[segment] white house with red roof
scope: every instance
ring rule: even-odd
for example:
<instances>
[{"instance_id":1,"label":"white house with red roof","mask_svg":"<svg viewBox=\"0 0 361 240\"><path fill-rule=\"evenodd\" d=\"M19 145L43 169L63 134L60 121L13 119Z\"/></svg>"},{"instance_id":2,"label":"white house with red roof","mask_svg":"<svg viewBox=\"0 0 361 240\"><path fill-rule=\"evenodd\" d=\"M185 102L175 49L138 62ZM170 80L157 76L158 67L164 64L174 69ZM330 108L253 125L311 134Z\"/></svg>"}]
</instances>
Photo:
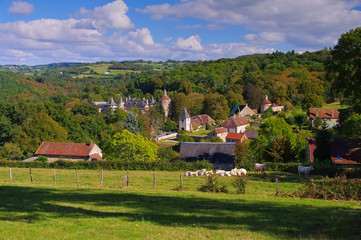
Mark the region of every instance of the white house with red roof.
<instances>
[{"instance_id":1,"label":"white house with red roof","mask_svg":"<svg viewBox=\"0 0 361 240\"><path fill-rule=\"evenodd\" d=\"M243 133L235 133L229 132L226 137L226 142L242 142L246 139L247 139L246 135Z\"/></svg>"},{"instance_id":2,"label":"white house with red roof","mask_svg":"<svg viewBox=\"0 0 361 240\"><path fill-rule=\"evenodd\" d=\"M338 109L334 108L310 108L308 112L308 115L310 123L313 127L314 123L314 120L318 117L320 117L322 121L326 123L327 128L336 128L338 123L339 116L339 112Z\"/></svg>"},{"instance_id":3,"label":"white house with red roof","mask_svg":"<svg viewBox=\"0 0 361 240\"><path fill-rule=\"evenodd\" d=\"M265 112L267 109L272 108L273 112L279 112L284 110L284 106L278 105L274 103L273 103L268 99L268 95L265 95L265 99L263 101L261 105L261 113Z\"/></svg>"},{"instance_id":4,"label":"white house with red roof","mask_svg":"<svg viewBox=\"0 0 361 240\"><path fill-rule=\"evenodd\" d=\"M41 155L47 157L49 162L53 162L58 160L77 161L94 161L92 160L102 161L102 151L95 143L91 142L87 144L83 143L74 143L52 142L42 142L41 144L35 153L35 156L39 156Z\"/></svg>"},{"instance_id":5,"label":"white house with red roof","mask_svg":"<svg viewBox=\"0 0 361 240\"><path fill-rule=\"evenodd\" d=\"M239 133L243 133L246 129L246 128L250 126L250 123L245 120L244 118L234 116L236 117L231 117L227 120L223 122L222 122L221 126L227 129L227 132Z\"/></svg>"},{"instance_id":6,"label":"white house with red roof","mask_svg":"<svg viewBox=\"0 0 361 240\"><path fill-rule=\"evenodd\" d=\"M228 133L227 129L223 127L217 127L219 128L215 128L214 130L207 134L207 136L208 138L217 137L221 138L225 143L226 139L225 139Z\"/></svg>"}]
</instances>

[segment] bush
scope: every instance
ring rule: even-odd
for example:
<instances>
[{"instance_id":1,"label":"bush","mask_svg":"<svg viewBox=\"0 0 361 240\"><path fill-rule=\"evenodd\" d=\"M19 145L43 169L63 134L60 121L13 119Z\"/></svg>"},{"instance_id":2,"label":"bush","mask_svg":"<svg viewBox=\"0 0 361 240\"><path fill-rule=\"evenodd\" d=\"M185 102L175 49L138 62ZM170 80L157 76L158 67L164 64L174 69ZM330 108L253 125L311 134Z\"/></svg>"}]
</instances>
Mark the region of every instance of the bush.
<instances>
[{"instance_id":1,"label":"bush","mask_svg":"<svg viewBox=\"0 0 361 240\"><path fill-rule=\"evenodd\" d=\"M27 162L8 160L0 160L0 165L1 167L38 168L44 168L67 169L89 169L94 170L98 169L111 170L157 170L180 171L182 170L187 171L189 170L193 171L201 169L213 169L213 165L209 161L205 160L197 161L193 162L189 162L181 160L177 160L172 162L168 161L151 162L141 161L130 161L126 160L118 161L105 161L101 162L95 161L82 161L74 162L61 160L49 163L39 161Z\"/></svg>"},{"instance_id":2,"label":"bush","mask_svg":"<svg viewBox=\"0 0 361 240\"><path fill-rule=\"evenodd\" d=\"M318 183L314 182L312 179L304 184L304 185L299 191L296 195L300 197L321 199L330 200L332 199L337 200L352 200L361 201L361 179L348 179L344 176L340 177L332 178L325 177L327 178Z\"/></svg>"},{"instance_id":3,"label":"bush","mask_svg":"<svg viewBox=\"0 0 361 240\"><path fill-rule=\"evenodd\" d=\"M216 174L212 174L206 178L206 183L199 188L199 191L206 192L210 192L217 193L222 192L227 193L228 191L225 185L221 186L218 181L218 175Z\"/></svg>"},{"instance_id":4,"label":"bush","mask_svg":"<svg viewBox=\"0 0 361 240\"><path fill-rule=\"evenodd\" d=\"M237 176L235 180L235 186L237 190L237 193L240 194L245 194L246 192L246 185L247 181L246 176Z\"/></svg>"},{"instance_id":5,"label":"bush","mask_svg":"<svg viewBox=\"0 0 361 240\"><path fill-rule=\"evenodd\" d=\"M44 156L40 155L37 159L37 161L44 162L48 162L48 158Z\"/></svg>"}]
</instances>

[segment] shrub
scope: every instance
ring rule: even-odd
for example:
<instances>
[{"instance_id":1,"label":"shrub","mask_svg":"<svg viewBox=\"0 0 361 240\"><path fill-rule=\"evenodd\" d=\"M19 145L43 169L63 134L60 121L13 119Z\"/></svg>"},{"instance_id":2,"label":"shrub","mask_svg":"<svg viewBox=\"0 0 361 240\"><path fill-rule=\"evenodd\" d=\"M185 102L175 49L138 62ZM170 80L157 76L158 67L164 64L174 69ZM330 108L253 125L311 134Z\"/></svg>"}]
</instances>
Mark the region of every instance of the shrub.
<instances>
[{"instance_id":1,"label":"shrub","mask_svg":"<svg viewBox=\"0 0 361 240\"><path fill-rule=\"evenodd\" d=\"M199 188L199 191L206 192L210 192L217 193L222 192L227 193L228 191L225 185L221 186L218 181L218 175L216 174L215 174L208 176L206 179L206 183Z\"/></svg>"},{"instance_id":2,"label":"shrub","mask_svg":"<svg viewBox=\"0 0 361 240\"><path fill-rule=\"evenodd\" d=\"M37 159L37 161L44 162L48 162L48 158L44 156L40 155Z\"/></svg>"},{"instance_id":3,"label":"shrub","mask_svg":"<svg viewBox=\"0 0 361 240\"><path fill-rule=\"evenodd\" d=\"M321 199L330 200L332 199L337 200L352 200L361 201L361 179L348 179L344 176L340 177L330 178L327 177L320 182L314 182L312 179L304 184L304 186L295 194L300 197Z\"/></svg>"},{"instance_id":4,"label":"shrub","mask_svg":"<svg viewBox=\"0 0 361 240\"><path fill-rule=\"evenodd\" d=\"M246 192L246 185L247 181L246 176L237 176L235 180L235 186L237 190L237 193L240 194L245 194Z\"/></svg>"}]
</instances>

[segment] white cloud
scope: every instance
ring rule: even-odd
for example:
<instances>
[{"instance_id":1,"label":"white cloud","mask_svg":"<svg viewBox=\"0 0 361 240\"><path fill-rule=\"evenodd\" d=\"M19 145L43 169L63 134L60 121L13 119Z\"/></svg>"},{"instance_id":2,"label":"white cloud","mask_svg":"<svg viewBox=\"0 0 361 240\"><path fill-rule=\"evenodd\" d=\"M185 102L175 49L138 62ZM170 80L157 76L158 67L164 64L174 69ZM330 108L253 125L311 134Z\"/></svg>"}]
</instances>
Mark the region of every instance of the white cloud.
<instances>
[{"instance_id":1,"label":"white cloud","mask_svg":"<svg viewBox=\"0 0 361 240\"><path fill-rule=\"evenodd\" d=\"M201 44L201 40L199 36L198 35L194 35L186 39L180 38L179 37L174 45L175 48L184 50L199 51L203 50L203 48Z\"/></svg>"},{"instance_id":2,"label":"white cloud","mask_svg":"<svg viewBox=\"0 0 361 240\"><path fill-rule=\"evenodd\" d=\"M27 2L19 1L14 1L11 6L8 10L8 12L15 14L22 15L27 15L33 12L34 8L33 5Z\"/></svg>"},{"instance_id":3,"label":"white cloud","mask_svg":"<svg viewBox=\"0 0 361 240\"><path fill-rule=\"evenodd\" d=\"M192 1L182 1L177 4L150 5L143 9L138 9L139 12L150 14L153 19L178 19L187 17L206 20L212 24L220 24L239 25L258 33L259 44L269 44L283 42L294 45L299 48L332 46L337 40L340 34L359 26L361 21L361 12L352 9L356 6L360 4L360 1L353 0L349 1L329 0L291 0L287 1L283 0L248 0L244 1L234 0L215 1L211 0L196 0ZM243 37L249 40L256 36L251 35L247 35ZM267 33L278 33L272 36ZM272 41L265 41L266 38Z\"/></svg>"},{"instance_id":4,"label":"white cloud","mask_svg":"<svg viewBox=\"0 0 361 240\"><path fill-rule=\"evenodd\" d=\"M134 28L134 26L130 19L126 14L128 8L126 4L121 0L117 0L102 6L97 7L93 10L87 10L83 8L79 12L80 14L85 15L90 19L97 28L104 29L124 30L128 30Z\"/></svg>"}]
</instances>

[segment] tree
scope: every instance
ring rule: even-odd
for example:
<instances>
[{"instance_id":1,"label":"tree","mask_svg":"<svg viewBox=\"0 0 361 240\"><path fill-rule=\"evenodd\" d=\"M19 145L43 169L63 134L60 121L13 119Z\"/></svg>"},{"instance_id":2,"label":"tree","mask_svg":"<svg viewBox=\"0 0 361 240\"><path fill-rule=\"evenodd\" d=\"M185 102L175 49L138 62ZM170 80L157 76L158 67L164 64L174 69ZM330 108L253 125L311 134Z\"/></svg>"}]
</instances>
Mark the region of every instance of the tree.
<instances>
[{"instance_id":1,"label":"tree","mask_svg":"<svg viewBox=\"0 0 361 240\"><path fill-rule=\"evenodd\" d=\"M157 154L158 148L156 144L139 134L140 133L134 134L127 130L123 130L121 133L117 133L113 136L111 141L105 150L105 154L106 154L105 158L110 160L119 161L132 161L151 162L155 162L159 161Z\"/></svg>"},{"instance_id":2,"label":"tree","mask_svg":"<svg viewBox=\"0 0 361 240\"><path fill-rule=\"evenodd\" d=\"M223 120L227 119L230 109L228 106L228 102L227 102L226 98L218 93L212 93L205 95L204 106L204 113L209 115L210 116L214 119L219 120Z\"/></svg>"},{"instance_id":3,"label":"tree","mask_svg":"<svg viewBox=\"0 0 361 240\"><path fill-rule=\"evenodd\" d=\"M317 131L316 138L316 149L314 153L315 158L319 160L320 161L330 161L331 157L331 143L332 135L330 131L327 128L326 122L324 122L322 126L322 129Z\"/></svg>"},{"instance_id":4,"label":"tree","mask_svg":"<svg viewBox=\"0 0 361 240\"><path fill-rule=\"evenodd\" d=\"M321 127L322 125L322 118L318 116L317 116L313 122L313 127L317 129Z\"/></svg>"},{"instance_id":5,"label":"tree","mask_svg":"<svg viewBox=\"0 0 361 240\"><path fill-rule=\"evenodd\" d=\"M303 125L307 123L307 116L306 114L302 112L303 113L299 113L294 116L295 122L299 127L299 129L301 129Z\"/></svg>"},{"instance_id":6,"label":"tree","mask_svg":"<svg viewBox=\"0 0 361 240\"><path fill-rule=\"evenodd\" d=\"M248 148L249 142L247 141L242 141L244 142L240 142L236 143L235 148L235 161L234 159L235 165L236 167L240 167L244 168L249 169L252 167L253 163L249 157L248 154Z\"/></svg>"},{"instance_id":7,"label":"tree","mask_svg":"<svg viewBox=\"0 0 361 240\"><path fill-rule=\"evenodd\" d=\"M130 111L125 119L123 127L130 132L136 134L141 132L141 127L135 115L131 112Z\"/></svg>"},{"instance_id":8,"label":"tree","mask_svg":"<svg viewBox=\"0 0 361 240\"><path fill-rule=\"evenodd\" d=\"M274 138L267 151L267 157L270 161L275 162L290 162L295 160L296 154L290 141L286 136L278 138Z\"/></svg>"},{"instance_id":9,"label":"tree","mask_svg":"<svg viewBox=\"0 0 361 240\"><path fill-rule=\"evenodd\" d=\"M333 80L332 85L334 91L339 95L344 97L352 107L356 108L357 112L361 112L361 91L358 90L361 84L361 37L361 28L357 28L355 29L351 29L348 33L342 34L338 41L337 45L335 46L331 52L331 59L327 62L326 66L327 76Z\"/></svg>"},{"instance_id":10,"label":"tree","mask_svg":"<svg viewBox=\"0 0 361 240\"><path fill-rule=\"evenodd\" d=\"M72 108L72 111L74 115L79 114L86 116L90 116L95 114L99 112L98 107L92 104L85 102L78 102L80 103L76 103Z\"/></svg>"},{"instance_id":11,"label":"tree","mask_svg":"<svg viewBox=\"0 0 361 240\"><path fill-rule=\"evenodd\" d=\"M183 93L177 93L174 98L172 102L172 106L171 108L172 112L173 120L178 121L179 121L179 117L184 107L189 108L189 100L185 94Z\"/></svg>"},{"instance_id":12,"label":"tree","mask_svg":"<svg viewBox=\"0 0 361 240\"><path fill-rule=\"evenodd\" d=\"M342 123L341 130L342 135L343 135L347 138L356 139L360 139L361 137L361 114L353 114Z\"/></svg>"}]
</instances>

